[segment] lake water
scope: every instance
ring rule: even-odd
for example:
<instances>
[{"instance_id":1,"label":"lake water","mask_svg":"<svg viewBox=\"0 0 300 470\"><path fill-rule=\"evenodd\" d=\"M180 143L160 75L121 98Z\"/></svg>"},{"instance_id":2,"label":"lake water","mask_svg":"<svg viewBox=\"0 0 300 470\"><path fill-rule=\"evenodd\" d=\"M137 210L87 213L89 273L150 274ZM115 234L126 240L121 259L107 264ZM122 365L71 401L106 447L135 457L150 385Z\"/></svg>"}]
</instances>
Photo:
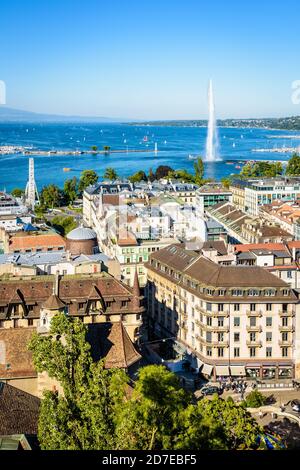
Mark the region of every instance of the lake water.
<instances>
[{"instance_id":1,"label":"lake water","mask_svg":"<svg viewBox=\"0 0 300 470\"><path fill-rule=\"evenodd\" d=\"M190 154L204 156L207 128L159 126L135 126L115 124L88 124L52 123L39 124L33 123L0 123L0 145L15 145L44 150L90 150L94 144L101 150L106 144L113 149L125 150L125 153L105 155L34 156L36 181L39 189L52 182L62 187L65 180L74 176L79 177L83 169L94 169L101 177L107 167L114 167L121 177L126 177L141 169L148 172L151 167L154 171L159 165L168 165L175 169L193 170L193 161L188 158ZM282 147L299 147L300 140L295 138L300 133L284 131L259 129L219 128L220 156L224 160L216 163L205 163L205 177L218 179L240 171L234 164L227 164L225 160L265 159L287 161L290 155L274 153L255 153L251 149ZM10 190L16 187L24 188L28 177L28 156L20 155L1 156L0 189ZM126 153L127 148L142 150L138 153ZM154 149L153 152L143 153L142 149ZM159 151L156 156L154 152L155 142ZM72 168L70 172L63 172L64 167Z\"/></svg>"}]
</instances>

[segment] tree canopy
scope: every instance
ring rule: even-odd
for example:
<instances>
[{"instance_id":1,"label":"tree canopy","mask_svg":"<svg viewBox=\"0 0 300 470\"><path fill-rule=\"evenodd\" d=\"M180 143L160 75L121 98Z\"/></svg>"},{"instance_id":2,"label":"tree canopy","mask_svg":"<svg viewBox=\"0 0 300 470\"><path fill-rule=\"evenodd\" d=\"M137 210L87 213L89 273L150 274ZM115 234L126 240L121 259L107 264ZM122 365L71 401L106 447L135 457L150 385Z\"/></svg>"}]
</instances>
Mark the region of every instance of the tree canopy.
<instances>
[{"instance_id":1,"label":"tree canopy","mask_svg":"<svg viewBox=\"0 0 300 470\"><path fill-rule=\"evenodd\" d=\"M299 176L300 174L300 155L296 154L293 154L288 163L286 170L286 175L289 176Z\"/></svg>"},{"instance_id":2,"label":"tree canopy","mask_svg":"<svg viewBox=\"0 0 300 470\"><path fill-rule=\"evenodd\" d=\"M231 449L248 449L255 448L257 436L262 430L244 407L236 404L231 399L223 400L216 396L211 400L204 398L195 405L191 396L181 387L177 376L162 366L151 365L140 369L132 394L127 394L129 378L122 370L106 370L102 361L94 362L91 355L91 348L86 339L88 328L78 319L59 313L52 319L49 336L33 335L29 347L33 355L34 364L38 372L46 372L62 386L63 394L52 391L45 392L40 411L38 437L43 450L172 450Z\"/></svg>"},{"instance_id":3,"label":"tree canopy","mask_svg":"<svg viewBox=\"0 0 300 470\"><path fill-rule=\"evenodd\" d=\"M50 184L50 185L43 187L42 192L41 190L40 197L41 205L46 208L52 208L61 206L63 201L63 194L59 187L58 186L54 184Z\"/></svg>"},{"instance_id":4,"label":"tree canopy","mask_svg":"<svg viewBox=\"0 0 300 470\"><path fill-rule=\"evenodd\" d=\"M105 172L104 174L104 178L112 181L117 180L118 176L116 170L114 168L108 167Z\"/></svg>"},{"instance_id":5,"label":"tree canopy","mask_svg":"<svg viewBox=\"0 0 300 470\"><path fill-rule=\"evenodd\" d=\"M16 189L13 189L11 193L13 197L18 198L19 198L23 196L25 192L24 190L19 188L14 188Z\"/></svg>"},{"instance_id":6,"label":"tree canopy","mask_svg":"<svg viewBox=\"0 0 300 470\"><path fill-rule=\"evenodd\" d=\"M65 201L67 204L71 204L76 200L78 192L78 182L76 177L71 178L73 179L68 179L65 181L63 190Z\"/></svg>"},{"instance_id":7,"label":"tree canopy","mask_svg":"<svg viewBox=\"0 0 300 470\"><path fill-rule=\"evenodd\" d=\"M77 227L77 224L74 218L75 217L70 216L64 217L66 216L55 216L51 221L51 226L57 230L61 235L65 236L70 232Z\"/></svg>"},{"instance_id":8,"label":"tree canopy","mask_svg":"<svg viewBox=\"0 0 300 470\"><path fill-rule=\"evenodd\" d=\"M139 171L129 177L129 181L132 183L140 182L143 181L147 181L148 179L146 173L143 171Z\"/></svg>"},{"instance_id":9,"label":"tree canopy","mask_svg":"<svg viewBox=\"0 0 300 470\"><path fill-rule=\"evenodd\" d=\"M278 162L273 163L261 161L262 162L257 162L253 164L249 163L246 164L241 171L240 175L247 178L254 177L273 177L277 176L282 175L283 171L282 163Z\"/></svg>"},{"instance_id":10,"label":"tree canopy","mask_svg":"<svg viewBox=\"0 0 300 470\"><path fill-rule=\"evenodd\" d=\"M99 178L97 174L94 170L84 170L81 174L79 182L79 186L78 189L81 194L88 186L90 186L96 184Z\"/></svg>"}]
</instances>

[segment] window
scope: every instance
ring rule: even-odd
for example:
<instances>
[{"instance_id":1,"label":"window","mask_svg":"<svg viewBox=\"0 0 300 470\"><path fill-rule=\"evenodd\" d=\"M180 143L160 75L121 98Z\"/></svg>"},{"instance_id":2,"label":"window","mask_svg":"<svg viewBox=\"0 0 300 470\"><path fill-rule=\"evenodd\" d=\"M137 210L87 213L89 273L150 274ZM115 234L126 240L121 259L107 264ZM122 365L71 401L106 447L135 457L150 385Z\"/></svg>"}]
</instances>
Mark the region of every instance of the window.
<instances>
[{"instance_id":1,"label":"window","mask_svg":"<svg viewBox=\"0 0 300 470\"><path fill-rule=\"evenodd\" d=\"M250 290L249 291L249 296L259 296L259 291L257 290L252 289Z\"/></svg>"},{"instance_id":2,"label":"window","mask_svg":"<svg viewBox=\"0 0 300 470\"><path fill-rule=\"evenodd\" d=\"M287 277L288 279L292 279L292 272L290 271L287 272Z\"/></svg>"},{"instance_id":3,"label":"window","mask_svg":"<svg viewBox=\"0 0 300 470\"><path fill-rule=\"evenodd\" d=\"M232 292L232 295L235 296L243 296L243 291L238 289L234 289Z\"/></svg>"},{"instance_id":4,"label":"window","mask_svg":"<svg viewBox=\"0 0 300 470\"><path fill-rule=\"evenodd\" d=\"M211 357L212 355L212 350L209 346L207 349L206 347L206 352L207 356Z\"/></svg>"},{"instance_id":5,"label":"window","mask_svg":"<svg viewBox=\"0 0 300 470\"><path fill-rule=\"evenodd\" d=\"M212 333L210 332L206 332L206 341L210 343L212 342Z\"/></svg>"},{"instance_id":6,"label":"window","mask_svg":"<svg viewBox=\"0 0 300 470\"><path fill-rule=\"evenodd\" d=\"M289 348L286 347L282 348L282 357L288 357L288 349Z\"/></svg>"},{"instance_id":7,"label":"window","mask_svg":"<svg viewBox=\"0 0 300 470\"><path fill-rule=\"evenodd\" d=\"M256 340L256 333L252 332L250 334L250 340L251 342L255 342Z\"/></svg>"},{"instance_id":8,"label":"window","mask_svg":"<svg viewBox=\"0 0 300 470\"><path fill-rule=\"evenodd\" d=\"M224 333L218 333L218 342L223 342L224 340Z\"/></svg>"},{"instance_id":9,"label":"window","mask_svg":"<svg viewBox=\"0 0 300 470\"><path fill-rule=\"evenodd\" d=\"M284 342L288 341L288 332L283 332L282 335L282 341Z\"/></svg>"},{"instance_id":10,"label":"window","mask_svg":"<svg viewBox=\"0 0 300 470\"><path fill-rule=\"evenodd\" d=\"M223 327L224 325L224 317L219 317L218 320L218 327Z\"/></svg>"},{"instance_id":11,"label":"window","mask_svg":"<svg viewBox=\"0 0 300 470\"><path fill-rule=\"evenodd\" d=\"M218 353L218 357L224 357L224 348L217 348Z\"/></svg>"},{"instance_id":12,"label":"window","mask_svg":"<svg viewBox=\"0 0 300 470\"><path fill-rule=\"evenodd\" d=\"M238 317L234 317L234 327L239 327L240 325L240 318Z\"/></svg>"},{"instance_id":13,"label":"window","mask_svg":"<svg viewBox=\"0 0 300 470\"><path fill-rule=\"evenodd\" d=\"M28 326L33 326L34 322L33 323L33 319L28 319Z\"/></svg>"},{"instance_id":14,"label":"window","mask_svg":"<svg viewBox=\"0 0 300 470\"><path fill-rule=\"evenodd\" d=\"M239 311L240 309L240 304L234 304L234 311Z\"/></svg>"},{"instance_id":15,"label":"window","mask_svg":"<svg viewBox=\"0 0 300 470\"><path fill-rule=\"evenodd\" d=\"M257 321L256 317L250 317L250 326L252 327L256 327Z\"/></svg>"},{"instance_id":16,"label":"window","mask_svg":"<svg viewBox=\"0 0 300 470\"><path fill-rule=\"evenodd\" d=\"M271 347L267 347L266 350L266 357L272 357L272 348Z\"/></svg>"},{"instance_id":17,"label":"window","mask_svg":"<svg viewBox=\"0 0 300 470\"><path fill-rule=\"evenodd\" d=\"M266 304L266 311L272 311L272 304Z\"/></svg>"},{"instance_id":18,"label":"window","mask_svg":"<svg viewBox=\"0 0 300 470\"><path fill-rule=\"evenodd\" d=\"M255 312L256 310L256 304L250 304L250 310L251 312Z\"/></svg>"},{"instance_id":19,"label":"window","mask_svg":"<svg viewBox=\"0 0 300 470\"><path fill-rule=\"evenodd\" d=\"M224 305L222 304L218 304L218 311L221 312L224 310Z\"/></svg>"},{"instance_id":20,"label":"window","mask_svg":"<svg viewBox=\"0 0 300 470\"><path fill-rule=\"evenodd\" d=\"M240 348L234 348L234 357L240 357Z\"/></svg>"},{"instance_id":21,"label":"window","mask_svg":"<svg viewBox=\"0 0 300 470\"><path fill-rule=\"evenodd\" d=\"M249 348L250 356L251 357L256 357L256 348L251 347Z\"/></svg>"},{"instance_id":22,"label":"window","mask_svg":"<svg viewBox=\"0 0 300 470\"><path fill-rule=\"evenodd\" d=\"M234 333L234 342L239 342L240 340L240 333Z\"/></svg>"},{"instance_id":23,"label":"window","mask_svg":"<svg viewBox=\"0 0 300 470\"><path fill-rule=\"evenodd\" d=\"M206 310L210 312L212 311L212 304L208 303L206 303Z\"/></svg>"},{"instance_id":24,"label":"window","mask_svg":"<svg viewBox=\"0 0 300 470\"><path fill-rule=\"evenodd\" d=\"M267 342L271 342L272 340L272 333L271 332L267 332L266 335L266 340Z\"/></svg>"},{"instance_id":25,"label":"window","mask_svg":"<svg viewBox=\"0 0 300 470\"><path fill-rule=\"evenodd\" d=\"M287 327L288 325L288 317L282 317L282 325L283 327Z\"/></svg>"},{"instance_id":26,"label":"window","mask_svg":"<svg viewBox=\"0 0 300 470\"><path fill-rule=\"evenodd\" d=\"M272 317L267 317L266 320L266 327L272 327Z\"/></svg>"},{"instance_id":27,"label":"window","mask_svg":"<svg viewBox=\"0 0 300 470\"><path fill-rule=\"evenodd\" d=\"M127 308L128 304L128 302L126 301L122 301L121 304L122 309L123 308Z\"/></svg>"},{"instance_id":28,"label":"window","mask_svg":"<svg viewBox=\"0 0 300 470\"><path fill-rule=\"evenodd\" d=\"M207 325L208 326L212 326L212 318L211 317L207 317L206 321Z\"/></svg>"},{"instance_id":29,"label":"window","mask_svg":"<svg viewBox=\"0 0 300 470\"><path fill-rule=\"evenodd\" d=\"M84 303L79 303L78 307L80 309L78 310L83 310L85 305ZM107 304L109 303L108 301Z\"/></svg>"}]
</instances>

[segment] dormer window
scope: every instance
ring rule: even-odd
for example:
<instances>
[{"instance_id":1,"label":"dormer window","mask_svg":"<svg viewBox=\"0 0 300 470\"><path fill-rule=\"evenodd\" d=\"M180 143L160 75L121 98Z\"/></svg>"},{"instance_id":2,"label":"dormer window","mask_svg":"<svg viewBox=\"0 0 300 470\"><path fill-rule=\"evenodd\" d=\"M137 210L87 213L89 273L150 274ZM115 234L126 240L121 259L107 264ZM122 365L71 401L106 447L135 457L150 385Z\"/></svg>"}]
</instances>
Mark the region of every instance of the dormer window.
<instances>
[{"instance_id":1,"label":"dormer window","mask_svg":"<svg viewBox=\"0 0 300 470\"><path fill-rule=\"evenodd\" d=\"M243 296L243 291L240 289L235 289L232 291L232 295L235 296Z\"/></svg>"}]
</instances>

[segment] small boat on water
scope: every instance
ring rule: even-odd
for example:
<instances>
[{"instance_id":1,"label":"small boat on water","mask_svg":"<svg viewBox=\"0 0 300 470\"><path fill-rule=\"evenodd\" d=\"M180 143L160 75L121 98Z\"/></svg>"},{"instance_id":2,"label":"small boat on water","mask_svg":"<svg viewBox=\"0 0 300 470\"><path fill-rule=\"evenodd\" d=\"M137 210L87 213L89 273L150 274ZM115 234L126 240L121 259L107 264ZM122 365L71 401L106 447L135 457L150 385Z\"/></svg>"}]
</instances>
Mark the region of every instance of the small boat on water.
<instances>
[{"instance_id":1,"label":"small boat on water","mask_svg":"<svg viewBox=\"0 0 300 470\"><path fill-rule=\"evenodd\" d=\"M197 160L198 157L196 156L194 156L190 154L188 158L190 159L188 160Z\"/></svg>"},{"instance_id":2,"label":"small boat on water","mask_svg":"<svg viewBox=\"0 0 300 470\"><path fill-rule=\"evenodd\" d=\"M148 138L149 137L145 136L144 135L143 142L148 142Z\"/></svg>"},{"instance_id":3,"label":"small boat on water","mask_svg":"<svg viewBox=\"0 0 300 470\"><path fill-rule=\"evenodd\" d=\"M66 172L70 172L71 170L71 168L63 168L63 171Z\"/></svg>"},{"instance_id":4,"label":"small boat on water","mask_svg":"<svg viewBox=\"0 0 300 470\"><path fill-rule=\"evenodd\" d=\"M241 166L240 165L236 165L235 168L237 169L241 169Z\"/></svg>"}]
</instances>

